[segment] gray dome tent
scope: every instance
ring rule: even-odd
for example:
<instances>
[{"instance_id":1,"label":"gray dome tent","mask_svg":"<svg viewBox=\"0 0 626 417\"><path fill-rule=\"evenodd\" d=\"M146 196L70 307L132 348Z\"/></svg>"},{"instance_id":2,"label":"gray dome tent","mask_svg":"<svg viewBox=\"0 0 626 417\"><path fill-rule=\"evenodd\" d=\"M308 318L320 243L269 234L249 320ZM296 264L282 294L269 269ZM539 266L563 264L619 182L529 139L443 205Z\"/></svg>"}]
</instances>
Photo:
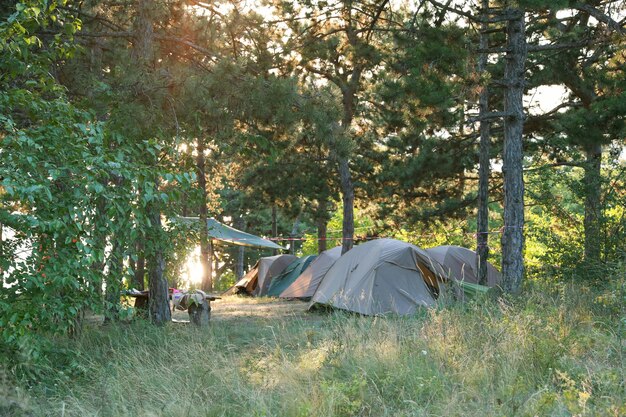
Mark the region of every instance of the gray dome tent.
<instances>
[{"instance_id":1,"label":"gray dome tent","mask_svg":"<svg viewBox=\"0 0 626 417\"><path fill-rule=\"evenodd\" d=\"M330 268L341 255L342 249L341 245L325 251L316 258L309 265L296 279L296 280L280 294L280 298L296 298L309 299L312 297L324 276Z\"/></svg>"},{"instance_id":2,"label":"gray dome tent","mask_svg":"<svg viewBox=\"0 0 626 417\"><path fill-rule=\"evenodd\" d=\"M450 277L462 281L474 284L478 284L477 257L477 253L469 249L457 246L438 246L426 250L429 256L441 264ZM502 279L502 274L492 265L487 262L487 286L492 287L499 285Z\"/></svg>"},{"instance_id":3,"label":"gray dome tent","mask_svg":"<svg viewBox=\"0 0 626 417\"><path fill-rule=\"evenodd\" d=\"M420 306L431 306L435 304L441 285L446 278L444 271L440 264L430 258L425 251L411 244L391 239L379 239L356 246L337 260L328 271L322 280L311 300L310 307L317 303L330 305L334 307L367 315L394 313L401 315L413 314Z\"/></svg>"},{"instance_id":4,"label":"gray dome tent","mask_svg":"<svg viewBox=\"0 0 626 417\"><path fill-rule=\"evenodd\" d=\"M229 289L223 294L245 294L257 296L261 296L266 295L273 277L277 276L285 270L290 263L299 258L293 255L283 254L274 256L261 258L250 271Z\"/></svg>"}]
</instances>

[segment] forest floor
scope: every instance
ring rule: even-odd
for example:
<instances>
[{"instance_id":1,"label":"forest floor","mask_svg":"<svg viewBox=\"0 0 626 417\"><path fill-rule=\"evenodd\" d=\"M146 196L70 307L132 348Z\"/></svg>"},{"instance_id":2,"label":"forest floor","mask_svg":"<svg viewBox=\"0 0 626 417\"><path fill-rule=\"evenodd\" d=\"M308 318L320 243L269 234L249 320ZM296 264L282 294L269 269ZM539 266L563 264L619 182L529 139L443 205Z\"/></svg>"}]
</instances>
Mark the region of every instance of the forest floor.
<instances>
[{"instance_id":1,"label":"forest floor","mask_svg":"<svg viewBox=\"0 0 626 417\"><path fill-rule=\"evenodd\" d=\"M59 347L74 352L71 361L54 363L38 381L26 383L11 395L21 411L10 416L110 417L137 416L141 417L270 416L300 417L337 416L626 416L626 322L624 293L613 290L595 292L580 286L562 286L551 291L528 289L522 297L479 300L421 311L413 317L366 317L340 312L309 312L304 302L230 297L212 303L212 321L206 329L176 322L160 328L141 320L105 326L91 325L77 339L59 339ZM175 319L187 320L186 312L176 312Z\"/></svg>"},{"instance_id":2,"label":"forest floor","mask_svg":"<svg viewBox=\"0 0 626 417\"><path fill-rule=\"evenodd\" d=\"M293 300L285 300L269 298L253 298L234 296L228 296L221 299L211 302L211 320L216 321L251 318L286 318L298 316L305 317L308 306L308 302ZM178 310L173 312L173 319L180 321L189 321L187 311Z\"/></svg>"}]
</instances>

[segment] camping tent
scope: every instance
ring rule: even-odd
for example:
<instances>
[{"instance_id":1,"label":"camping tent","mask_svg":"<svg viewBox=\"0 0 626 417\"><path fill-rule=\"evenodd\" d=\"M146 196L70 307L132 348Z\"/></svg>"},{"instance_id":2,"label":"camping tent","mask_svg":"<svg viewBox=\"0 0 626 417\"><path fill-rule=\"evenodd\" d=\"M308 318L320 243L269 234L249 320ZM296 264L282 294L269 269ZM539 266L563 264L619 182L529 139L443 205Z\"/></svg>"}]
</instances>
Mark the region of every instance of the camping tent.
<instances>
[{"instance_id":1,"label":"camping tent","mask_svg":"<svg viewBox=\"0 0 626 417\"><path fill-rule=\"evenodd\" d=\"M277 297L291 284L299 277L303 270L307 268L312 261L317 257L313 255L309 255L296 259L280 274L274 277L273 278L270 284L267 295Z\"/></svg>"},{"instance_id":2,"label":"camping tent","mask_svg":"<svg viewBox=\"0 0 626 417\"><path fill-rule=\"evenodd\" d=\"M224 293L226 294L241 293L257 296L261 296L266 295L273 277L277 276L286 269L287 266L298 258L293 255L285 254L261 258L249 272L232 287Z\"/></svg>"},{"instance_id":3,"label":"camping tent","mask_svg":"<svg viewBox=\"0 0 626 417\"><path fill-rule=\"evenodd\" d=\"M256 296L266 296L271 282L273 278L283 272L287 266L297 259L297 256L286 254L269 257L261 258L259 264L258 282L253 294Z\"/></svg>"},{"instance_id":4,"label":"camping tent","mask_svg":"<svg viewBox=\"0 0 626 417\"><path fill-rule=\"evenodd\" d=\"M356 246L337 260L328 271L322 280L311 300L310 307L317 303L330 305L334 307L368 315L382 314L391 312L403 315L413 314L419 306L430 306L434 304L445 276L443 268L429 257L425 251L411 244L391 239L379 239Z\"/></svg>"},{"instance_id":5,"label":"camping tent","mask_svg":"<svg viewBox=\"0 0 626 417\"><path fill-rule=\"evenodd\" d=\"M256 261L258 262L238 281L234 285L228 289L223 293L224 295L241 294L246 294L251 295L256 287L257 283L259 264L260 261Z\"/></svg>"},{"instance_id":6,"label":"camping tent","mask_svg":"<svg viewBox=\"0 0 626 417\"><path fill-rule=\"evenodd\" d=\"M296 280L279 295L282 298L297 298L310 299L313 295L319 284L326 273L335 262L341 255L342 249L341 245L334 248L324 251L314 260L308 266Z\"/></svg>"},{"instance_id":7,"label":"camping tent","mask_svg":"<svg viewBox=\"0 0 626 417\"><path fill-rule=\"evenodd\" d=\"M427 254L441 264L448 273L450 277L462 281L468 282L474 284L478 284L477 257L477 253L469 249L457 246L440 246L426 249ZM500 284L502 277L501 273L491 264L487 262L487 285L492 287Z\"/></svg>"},{"instance_id":8,"label":"camping tent","mask_svg":"<svg viewBox=\"0 0 626 417\"><path fill-rule=\"evenodd\" d=\"M240 246L255 247L277 249L286 249L281 246L271 241L239 230L222 223L213 218L207 219L208 233L209 237L215 240L231 244ZM175 220L185 224L198 225L199 228L199 217L177 217Z\"/></svg>"}]
</instances>

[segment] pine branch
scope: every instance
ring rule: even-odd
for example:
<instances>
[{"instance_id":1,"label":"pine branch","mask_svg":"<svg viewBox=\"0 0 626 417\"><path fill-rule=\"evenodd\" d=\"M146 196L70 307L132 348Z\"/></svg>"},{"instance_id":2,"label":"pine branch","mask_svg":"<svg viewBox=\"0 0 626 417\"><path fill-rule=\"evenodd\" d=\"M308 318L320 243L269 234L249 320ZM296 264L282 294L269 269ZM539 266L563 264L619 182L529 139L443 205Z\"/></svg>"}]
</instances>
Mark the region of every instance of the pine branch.
<instances>
[{"instance_id":1,"label":"pine branch","mask_svg":"<svg viewBox=\"0 0 626 417\"><path fill-rule=\"evenodd\" d=\"M626 29L623 24L616 21L608 15L588 4L577 4L573 7L578 10L586 13L603 23L606 24L609 29L622 35L626 35Z\"/></svg>"},{"instance_id":2,"label":"pine branch","mask_svg":"<svg viewBox=\"0 0 626 417\"><path fill-rule=\"evenodd\" d=\"M183 38L174 36L155 34L154 38L161 41L177 43L184 45L204 54L208 57L213 58L215 54L210 50ZM78 32L74 34L74 36L81 37L104 38L125 38L131 41L134 39L134 33L129 31L121 31L119 32ZM55 35L61 32L47 31L43 31L40 33L47 35Z\"/></svg>"},{"instance_id":3,"label":"pine branch","mask_svg":"<svg viewBox=\"0 0 626 417\"><path fill-rule=\"evenodd\" d=\"M513 113L503 112L490 112L483 115L468 118L468 122L472 123L475 122L482 121L486 121L500 118L504 118L514 116L514 114Z\"/></svg>"},{"instance_id":4,"label":"pine branch","mask_svg":"<svg viewBox=\"0 0 626 417\"><path fill-rule=\"evenodd\" d=\"M444 4L435 0L426 0L434 6L440 9L454 13L467 18L471 21L481 23L496 23L519 19L521 16L522 11L515 9L504 9L498 12L491 17L484 18L484 17L475 16L469 12L449 6L449 4Z\"/></svg>"}]
</instances>

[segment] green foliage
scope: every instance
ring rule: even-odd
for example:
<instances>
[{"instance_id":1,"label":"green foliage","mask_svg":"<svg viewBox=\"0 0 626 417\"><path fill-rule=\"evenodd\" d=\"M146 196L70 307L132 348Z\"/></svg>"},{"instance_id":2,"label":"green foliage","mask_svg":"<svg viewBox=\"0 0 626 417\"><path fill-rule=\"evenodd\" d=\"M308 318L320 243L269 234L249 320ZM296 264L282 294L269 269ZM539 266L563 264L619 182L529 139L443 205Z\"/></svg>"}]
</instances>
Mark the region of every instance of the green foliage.
<instances>
[{"instance_id":1,"label":"green foliage","mask_svg":"<svg viewBox=\"0 0 626 417\"><path fill-rule=\"evenodd\" d=\"M600 229L603 237L601 242L602 264L593 265L585 262L583 248L584 189L579 182L583 171L578 168L565 167L556 169L548 167L533 172L527 176L526 188L530 207L527 213L526 248L526 260L531 278L539 280L569 280L575 277L586 276L604 281L616 263L622 261L625 255L623 247L625 220L622 208L626 197L620 190L625 179L623 163L610 162L602 174L607 180L607 185L603 191L602 214Z\"/></svg>"},{"instance_id":2,"label":"green foliage","mask_svg":"<svg viewBox=\"0 0 626 417\"><path fill-rule=\"evenodd\" d=\"M355 238L355 243L366 241L375 229L375 223L369 214L363 210L355 209L354 214ZM343 217L342 209L337 208L327 225L327 249L332 249L333 247L341 245ZM300 255L302 256L318 254L318 242L316 233L304 233L304 240Z\"/></svg>"},{"instance_id":3,"label":"green foliage","mask_svg":"<svg viewBox=\"0 0 626 417\"><path fill-rule=\"evenodd\" d=\"M140 154L156 159L162 147L154 141L131 142L110 123L99 121L92 112L82 109L71 102L64 88L51 76L49 69L61 60L71 58L71 34L80 28L80 22L56 8L57 2L17 3L16 11L0 23L0 37L4 51L0 65L2 69L0 101L0 153L2 157L0 168L0 222L3 226L4 237L0 267L3 272L3 290L0 296L0 337L3 347L0 355L13 363L13 370L32 377L46 367L55 350L47 338L79 331L84 311L117 310L122 279L130 273L123 265L123 259L128 257L127 244L141 238L152 227L145 213L149 204L167 204L181 193L176 187L188 185L191 179L188 174L166 173L135 162ZM65 31L65 37L30 39L40 30L60 26L66 29L71 25L74 29ZM156 185L162 174L173 187L168 190L158 190ZM109 295L105 303L101 297L104 281ZM138 188L144 191L137 197ZM103 275L106 264L108 275Z\"/></svg>"},{"instance_id":4,"label":"green foliage","mask_svg":"<svg viewBox=\"0 0 626 417\"><path fill-rule=\"evenodd\" d=\"M0 357L14 376L61 381L58 396L69 382L61 376L89 368L94 377L80 376L87 386L102 381L108 395L120 398L133 391L105 371L125 372L121 356L102 371L90 369L109 354L88 339L65 340L79 332L85 312L104 313L109 320L132 314L119 306L119 290L131 284L140 256L162 254L169 282L176 285L198 235L167 223L164 231L159 225L160 216L196 215L204 194L199 189L195 154L198 144L205 144L210 214L241 220L246 231L271 235L271 208L278 208L278 235L307 230L303 254L318 252L313 226L328 218L329 248L340 241L342 222L338 201L337 157L350 159L358 203L368 207L356 213L356 240L390 236L428 247L445 243L474 247L476 142L465 121L481 85L498 79L501 61L491 63L487 77L473 71L473 25L442 19L430 6L417 10L384 2L269 2L281 23L270 24L237 2L189 5L180 1L130 2L77 2L32 0L0 4L0 223L4 232L0 248ZM623 287L612 287L593 301L585 300L579 305L531 292L529 302L504 300L498 307L472 305L434 312L429 317L381 323L338 316L305 331L320 335L303 349L302 326L281 323L286 334L272 337L258 329L245 329L247 348L256 335L269 355L263 363L247 355L233 375L212 375L226 387L242 386L242 393L218 387L215 396L198 388L207 405L224 396L237 405L234 409L204 407L197 414L220 413L306 415L410 415L430 413L420 404L441 403L452 394L453 407L463 403L475 414L621 414L604 393L617 388L616 374L602 363L591 377L582 371L583 349L616 349L612 336L588 323L581 310L587 308L608 326L616 326L613 316L622 315ZM567 85L570 103L558 113L529 118L527 193L526 262L535 286L597 278L600 285L623 273L626 222L622 152L626 113L623 40L607 36L604 24L572 9L573 17L560 18L555 11L570 5L568 1L529 0L509 3L529 11L528 38L531 44L589 41L585 46L532 54L528 60L529 86ZM600 183L600 265L583 263L585 200L591 193L580 168L591 170L584 157L597 144L605 147ZM106 346L118 345L132 355L131 346L113 338L128 336L151 358L153 368L172 359L158 349L176 346L169 331L141 328L142 340L117 328L89 336ZM239 329L228 328L202 350L205 340L197 334L191 344L224 368L236 360L228 349L243 351L235 340ZM501 215L499 174L493 173L490 230L491 261L499 265ZM150 54L139 62L136 24L142 3L154 30ZM312 365L315 384L279 372L275 380L265 372L283 365L294 373ZM294 383L295 406L275 381ZM219 261L231 266L239 253L225 249ZM505 361L485 353L492 345L506 350ZM112 415L136 412L130 405L115 403ZM234 280L234 273L225 273L216 288L225 290ZM304 352L318 354L319 363L301 363ZM494 123L494 159L499 153L498 123ZM212 371L189 368L197 382ZM476 330L461 338L456 322ZM90 356L91 363L69 354L73 349ZM476 399L487 396L491 404L485 412ZM582 320L581 329L566 319L569 314ZM433 362L414 352L423 350L437 358ZM501 107L499 91L494 93L493 108ZM456 384L458 378L469 381L469 390ZM444 333L459 344L450 344L436 332ZM154 413L175 412L164 405ZM593 6L610 9L616 1ZM496 330L474 328L484 322ZM247 250L246 264L257 254ZM166 365L162 380L174 370ZM529 363L536 376L524 371Z\"/></svg>"}]
</instances>

